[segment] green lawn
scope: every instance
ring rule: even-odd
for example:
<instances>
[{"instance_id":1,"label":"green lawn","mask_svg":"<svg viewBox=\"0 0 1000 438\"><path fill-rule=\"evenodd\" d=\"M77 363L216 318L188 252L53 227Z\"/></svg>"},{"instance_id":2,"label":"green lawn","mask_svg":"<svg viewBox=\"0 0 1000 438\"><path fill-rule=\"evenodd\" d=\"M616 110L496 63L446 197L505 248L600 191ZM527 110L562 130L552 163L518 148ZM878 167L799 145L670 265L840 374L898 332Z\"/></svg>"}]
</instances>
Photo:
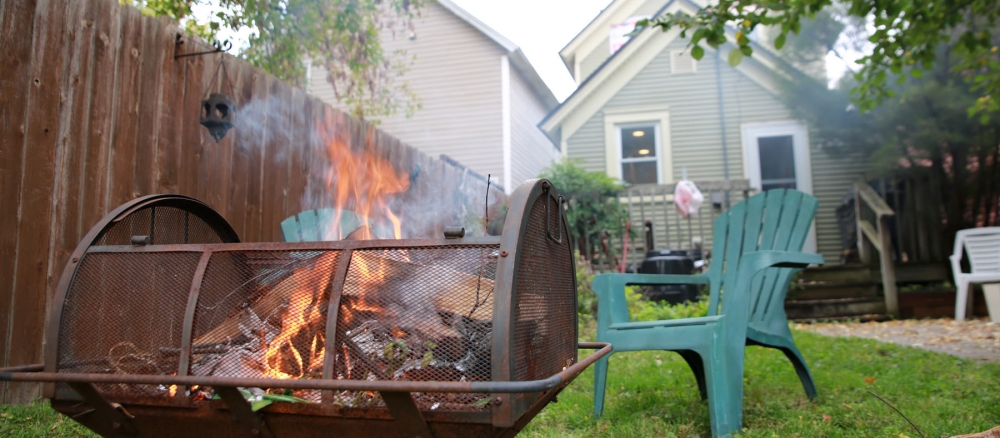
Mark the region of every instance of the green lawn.
<instances>
[{"instance_id":1,"label":"green lawn","mask_svg":"<svg viewBox=\"0 0 1000 438\"><path fill-rule=\"evenodd\" d=\"M745 379L744 437L919 437L904 419L864 390L871 390L891 402L905 414L930 438L982 431L1000 424L1000 364L980 364L946 355L864 339L832 338L795 330L796 341L811 367L820 394L816 401L809 402L789 362L776 350L750 346L747 351ZM588 369L560 395L558 403L550 405L522 432L525 437L615 436L628 437L666 437L711 436L706 404L700 400L693 375L679 356L669 352L616 353L611 360L605 412L599 420L593 420L592 373Z\"/></svg>"},{"instance_id":2,"label":"green lawn","mask_svg":"<svg viewBox=\"0 0 1000 438\"><path fill-rule=\"evenodd\" d=\"M1000 364L979 364L941 354L869 340L830 338L806 332L795 332L796 340L812 368L820 394L816 402L808 402L790 365L779 351L754 347L747 350L744 414L745 437L880 437L919 436L900 416L864 391L869 389L892 402L922 429L928 437L939 437L985 430L1000 424ZM521 434L526 437L611 436L634 437L710 436L707 409L697 394L694 378L678 355L666 352L621 353L612 356L605 413L599 421L592 418L592 373L585 372L559 396L559 403L549 405ZM0 437L85 437L86 430L40 403L30 407L0 406Z\"/></svg>"}]
</instances>

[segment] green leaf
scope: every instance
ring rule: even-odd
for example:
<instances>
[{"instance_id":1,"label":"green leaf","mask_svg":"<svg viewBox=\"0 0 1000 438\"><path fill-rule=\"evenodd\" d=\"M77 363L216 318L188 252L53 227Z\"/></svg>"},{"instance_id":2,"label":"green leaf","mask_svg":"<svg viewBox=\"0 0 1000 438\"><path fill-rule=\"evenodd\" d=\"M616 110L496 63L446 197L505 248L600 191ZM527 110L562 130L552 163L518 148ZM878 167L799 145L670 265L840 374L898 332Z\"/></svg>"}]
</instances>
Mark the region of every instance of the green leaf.
<instances>
[{"instance_id":1,"label":"green leaf","mask_svg":"<svg viewBox=\"0 0 1000 438\"><path fill-rule=\"evenodd\" d=\"M262 396L262 400L268 400L272 402L300 403L312 403L314 402L291 395L277 394L265 394Z\"/></svg>"},{"instance_id":2,"label":"green leaf","mask_svg":"<svg viewBox=\"0 0 1000 438\"><path fill-rule=\"evenodd\" d=\"M268 399L262 399L257 401L251 402L251 409L254 413L255 412L273 403L273 401Z\"/></svg>"},{"instance_id":3,"label":"green leaf","mask_svg":"<svg viewBox=\"0 0 1000 438\"><path fill-rule=\"evenodd\" d=\"M734 67L740 64L744 55L742 51L734 49L735 50L731 50L728 56L728 63Z\"/></svg>"},{"instance_id":4,"label":"green leaf","mask_svg":"<svg viewBox=\"0 0 1000 438\"><path fill-rule=\"evenodd\" d=\"M783 47L786 41L786 34L782 33L775 39L774 44L775 48L779 50Z\"/></svg>"},{"instance_id":5,"label":"green leaf","mask_svg":"<svg viewBox=\"0 0 1000 438\"><path fill-rule=\"evenodd\" d=\"M490 403L491 399L490 397L486 397L484 398L479 400L471 404L471 406L478 407L483 407Z\"/></svg>"},{"instance_id":6,"label":"green leaf","mask_svg":"<svg viewBox=\"0 0 1000 438\"><path fill-rule=\"evenodd\" d=\"M691 50L691 55L695 60L699 60L703 58L704 54L704 50L702 47L698 46L694 46Z\"/></svg>"},{"instance_id":7,"label":"green leaf","mask_svg":"<svg viewBox=\"0 0 1000 438\"><path fill-rule=\"evenodd\" d=\"M911 70L911 76L918 79L922 77L923 75L923 71L918 69L915 69Z\"/></svg>"},{"instance_id":8,"label":"green leaf","mask_svg":"<svg viewBox=\"0 0 1000 438\"><path fill-rule=\"evenodd\" d=\"M749 45L745 46L740 47L740 51L745 55L748 56L752 56L753 50Z\"/></svg>"},{"instance_id":9,"label":"green leaf","mask_svg":"<svg viewBox=\"0 0 1000 438\"><path fill-rule=\"evenodd\" d=\"M901 75L897 78L896 83L900 85L904 83L906 79L906 76L902 75Z\"/></svg>"}]
</instances>

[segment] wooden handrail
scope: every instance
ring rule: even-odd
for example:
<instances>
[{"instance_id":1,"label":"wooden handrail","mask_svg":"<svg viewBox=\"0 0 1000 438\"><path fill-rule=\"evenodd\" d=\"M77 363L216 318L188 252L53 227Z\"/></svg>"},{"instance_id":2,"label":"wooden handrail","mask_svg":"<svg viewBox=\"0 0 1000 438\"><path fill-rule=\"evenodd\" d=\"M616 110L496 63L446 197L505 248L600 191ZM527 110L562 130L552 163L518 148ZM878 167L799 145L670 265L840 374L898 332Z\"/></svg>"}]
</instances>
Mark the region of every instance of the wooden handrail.
<instances>
[{"instance_id":1,"label":"wooden handrail","mask_svg":"<svg viewBox=\"0 0 1000 438\"><path fill-rule=\"evenodd\" d=\"M862 181L857 181L854 186L856 191L869 207L878 217L887 216L894 216L895 213L875 190L866 183Z\"/></svg>"},{"instance_id":2,"label":"wooden handrail","mask_svg":"<svg viewBox=\"0 0 1000 438\"><path fill-rule=\"evenodd\" d=\"M855 195L855 214L859 255L863 262L870 262L872 248L879 253L879 262L882 279L886 310L889 315L899 316L898 295L895 272L895 267L892 257L892 248L891 237L889 232L890 222L895 213L875 190L870 187L865 181L858 181L854 183ZM864 219L861 213L863 205L876 214L876 224Z\"/></svg>"}]
</instances>

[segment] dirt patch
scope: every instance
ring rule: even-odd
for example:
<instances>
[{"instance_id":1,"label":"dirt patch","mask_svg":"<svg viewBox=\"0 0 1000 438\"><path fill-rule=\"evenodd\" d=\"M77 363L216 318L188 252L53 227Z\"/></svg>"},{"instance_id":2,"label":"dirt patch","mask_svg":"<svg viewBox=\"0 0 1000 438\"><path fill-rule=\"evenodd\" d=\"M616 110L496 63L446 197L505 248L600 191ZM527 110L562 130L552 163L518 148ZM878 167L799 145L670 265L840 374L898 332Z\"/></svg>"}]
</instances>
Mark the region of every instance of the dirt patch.
<instances>
[{"instance_id":1,"label":"dirt patch","mask_svg":"<svg viewBox=\"0 0 1000 438\"><path fill-rule=\"evenodd\" d=\"M959 322L952 319L927 319L923 320L903 320L880 322L850 323L831 323L797 324L795 328L830 336L867 338L939 352L983 362L1000 362L1000 324L991 322L987 319L976 319Z\"/></svg>"}]
</instances>

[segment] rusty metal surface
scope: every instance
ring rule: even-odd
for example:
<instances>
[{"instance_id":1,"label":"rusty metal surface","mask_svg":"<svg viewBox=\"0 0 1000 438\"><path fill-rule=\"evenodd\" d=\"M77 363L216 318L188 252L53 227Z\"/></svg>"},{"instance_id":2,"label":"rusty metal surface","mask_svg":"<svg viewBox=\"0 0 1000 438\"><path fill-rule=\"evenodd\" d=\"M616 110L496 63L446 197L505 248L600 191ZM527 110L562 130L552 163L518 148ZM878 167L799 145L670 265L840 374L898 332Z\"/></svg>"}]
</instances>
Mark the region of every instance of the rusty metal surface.
<instances>
[{"instance_id":1,"label":"rusty metal surface","mask_svg":"<svg viewBox=\"0 0 1000 438\"><path fill-rule=\"evenodd\" d=\"M57 286L47 316L46 340L43 355L45 370L49 372L55 372L60 338L63 312L71 282L76 276L77 271L88 250L104 238L107 233L134 212L159 206L178 208L193 213L212 228L220 237L218 241L226 243L236 243L240 240L232 227L216 212L200 201L183 195L161 194L137 198L120 206L105 216L90 230L71 255ZM43 395L49 399L55 395L55 385L44 385Z\"/></svg>"},{"instance_id":2,"label":"rusty metal surface","mask_svg":"<svg viewBox=\"0 0 1000 438\"><path fill-rule=\"evenodd\" d=\"M360 380L458 381L488 381L491 377L490 365L495 275L498 249L494 244L456 247L374 249L354 250L341 297L336 337L334 378ZM425 409L442 408L472 410L484 409L483 395L452 395L420 394L415 396L418 405ZM335 402L351 406L379 406L383 404L375 395L348 393L334 394Z\"/></svg>"},{"instance_id":3,"label":"rusty metal surface","mask_svg":"<svg viewBox=\"0 0 1000 438\"><path fill-rule=\"evenodd\" d=\"M88 254L82 262L66 296L60 328L57 368L60 372L169 375L177 373L185 305L189 289L200 255L196 253L165 252L137 254ZM166 394L166 388L151 386L99 385L103 393L127 393Z\"/></svg>"},{"instance_id":4,"label":"rusty metal surface","mask_svg":"<svg viewBox=\"0 0 1000 438\"><path fill-rule=\"evenodd\" d=\"M257 398L267 393L292 394L320 407L294 408L355 418L386 419L391 411L408 435L427 433L421 415L429 421L489 422L493 436L515 432L585 367L610 350L609 345L580 362L576 362L576 298L572 254L558 193L546 180L532 180L515 191L502 237L306 242L235 243L224 220L206 206L182 200L141 200L122 207L104 219L79 248L80 261L63 275L63 299L50 314L50 326L59 328L53 360L46 358L45 372L0 371L0 380L88 383L107 399L147 406L195 408L223 392L245 430L263 430L236 399L239 387ZM80 398L62 384L63 391L48 394L59 399Z\"/></svg>"},{"instance_id":5,"label":"rusty metal surface","mask_svg":"<svg viewBox=\"0 0 1000 438\"><path fill-rule=\"evenodd\" d=\"M385 410L350 409L328 404L299 404L275 403L256 413L276 437L297 436L329 436L332 430L342 436L394 437L410 436L399 433L398 423ZM224 402L209 400L179 404L165 401L161 398L123 399L123 408L134 417L131 422L141 436L176 437L196 436L229 437L246 436L246 430L237 425ZM559 374L557 384L550 387L511 426L496 426L485 413L424 411L420 412L434 437L513 436L529 422L563 388L593 362L609 353L613 347L605 343L579 343L580 348L600 349ZM101 419L88 412L94 410L89 405L56 399L51 402L53 409L73 418L99 433L110 436L110 431ZM0 374L0 380L46 380L50 378L66 379L69 375L53 373L19 373L15 375ZM197 377L166 376L162 383L188 383ZM316 384L324 381L312 380L304 382ZM25 379L26 375L34 375L37 379ZM524 382L504 382L523 386ZM124 377L151 377L147 376L119 376Z\"/></svg>"},{"instance_id":6,"label":"rusty metal surface","mask_svg":"<svg viewBox=\"0 0 1000 438\"><path fill-rule=\"evenodd\" d=\"M536 199L529 213L518 265L514 297L516 304L514 312L512 350L514 366L513 380L534 380L557 372L576 361L576 300L575 271L565 261L573 262L568 238L559 238L561 242L548 238L549 231L557 228L552 223L561 222L562 214L545 215L551 209L545 205L554 203L555 199L543 189L543 195Z\"/></svg>"},{"instance_id":7,"label":"rusty metal surface","mask_svg":"<svg viewBox=\"0 0 1000 438\"><path fill-rule=\"evenodd\" d=\"M326 415L304 409L308 405L281 406L275 403L261 411L270 431L277 437L324 437L337 436L381 438L405 438L399 432L396 423L387 413L383 416L366 415L382 411L358 412L359 416L337 415ZM126 404L125 408L137 417L134 421L141 437L178 437L246 438L250 435L234 421L232 415L221 401L201 402L197 407L185 408ZM487 422L470 423L459 417L443 421L448 415L430 412L425 415L434 438L459 438L496 436L498 430ZM78 415L90 409L87 405L79 406L78 402L52 401L52 408L68 416ZM91 414L77 416L77 421L100 433ZM465 413L463 417L473 416L477 413Z\"/></svg>"},{"instance_id":8,"label":"rusty metal surface","mask_svg":"<svg viewBox=\"0 0 1000 438\"><path fill-rule=\"evenodd\" d=\"M154 385L213 385L262 388L321 389L352 391L446 392L453 393L473 392L478 393L523 393L547 391L569 381L591 364L612 351L612 346L605 342L578 343L581 349L599 349L595 353L552 376L544 379L529 381L449 382L383 381L374 380L370 381L346 380L241 378L201 376L147 375L112 374L94 373L90 374L70 373L26 372L0 372L0 381L61 382L85 382L133 385L137 384Z\"/></svg>"},{"instance_id":9,"label":"rusty metal surface","mask_svg":"<svg viewBox=\"0 0 1000 438\"><path fill-rule=\"evenodd\" d=\"M214 388L216 392L227 406L237 422L247 430L251 436L258 436L264 438L274 438L265 422L258 414L254 412L250 403L246 400L238 389L233 387L218 386Z\"/></svg>"}]
</instances>

